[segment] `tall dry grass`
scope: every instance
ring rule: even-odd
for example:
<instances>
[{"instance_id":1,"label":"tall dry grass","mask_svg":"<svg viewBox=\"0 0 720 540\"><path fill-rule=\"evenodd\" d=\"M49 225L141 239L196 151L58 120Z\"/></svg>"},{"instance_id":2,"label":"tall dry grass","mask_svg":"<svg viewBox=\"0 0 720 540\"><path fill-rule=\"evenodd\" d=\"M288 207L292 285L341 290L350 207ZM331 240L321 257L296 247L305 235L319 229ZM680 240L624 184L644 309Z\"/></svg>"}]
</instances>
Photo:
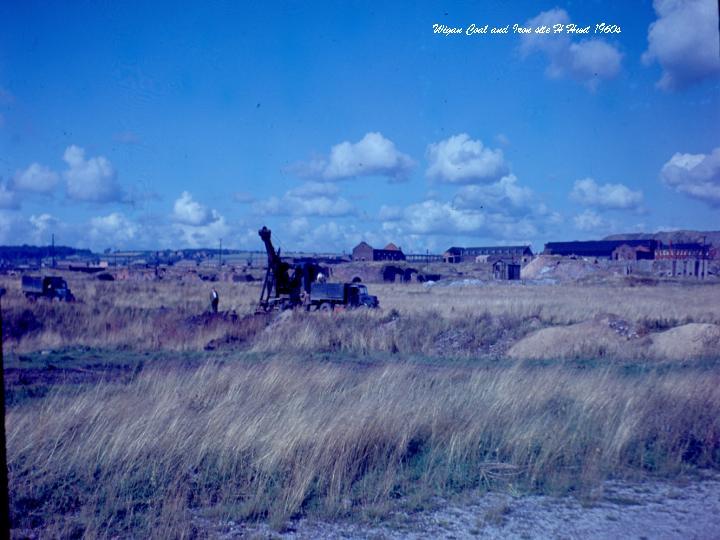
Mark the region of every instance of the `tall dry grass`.
<instances>
[{"instance_id":1,"label":"tall dry grass","mask_svg":"<svg viewBox=\"0 0 720 540\"><path fill-rule=\"evenodd\" d=\"M265 351L352 351L362 354L381 351L452 356L470 356L496 352L532 330L547 326L571 324L611 314L650 331L660 330L691 322L720 324L720 286L705 285L687 286L630 287L595 285L532 286L497 284L480 287L425 287L415 284L370 285L371 292L379 296L382 310L368 314L342 313L327 319L305 315L277 328L273 333L257 334L265 324L265 319L251 320L259 293L259 283L217 283L222 311L235 311L238 317L203 317L209 306L209 284L177 281L139 282L103 282L77 278L69 282L80 302L73 304L42 302L28 303L20 293L19 281L0 281L10 291L4 300L6 345L10 351L21 352L79 346L144 350L200 350L230 344L235 347Z\"/></svg>"},{"instance_id":2,"label":"tall dry grass","mask_svg":"<svg viewBox=\"0 0 720 540\"><path fill-rule=\"evenodd\" d=\"M207 365L195 371L144 372L129 386L102 385L73 395L58 395L8 412L8 450L14 523L17 530L35 529L48 536L189 538L198 532L199 517L243 519L264 518L279 526L290 516L308 512L328 516L382 512L395 504L426 500L433 494L453 492L467 488L505 486L546 492L589 489L602 479L648 472L671 476L687 468L720 466L720 374L700 371L652 372L636 377L609 369L581 370L558 366L543 368L520 364L490 369L449 369L397 364L362 367L276 358L259 364L239 359L234 365Z\"/></svg>"},{"instance_id":3,"label":"tall dry grass","mask_svg":"<svg viewBox=\"0 0 720 540\"><path fill-rule=\"evenodd\" d=\"M646 323L663 328L691 322L720 323L720 284L663 284L652 287L634 287L615 284L594 284L526 285L519 282L498 282L477 286L455 287L439 286L427 287L417 284L382 284L369 286L373 293L378 295L382 306L396 309L405 314L427 312L430 308L442 316L457 316L471 313L486 312L493 316L506 316L514 319L535 317L544 325L573 324L606 314L613 314L631 322Z\"/></svg>"},{"instance_id":4,"label":"tall dry grass","mask_svg":"<svg viewBox=\"0 0 720 540\"><path fill-rule=\"evenodd\" d=\"M437 310L429 309L425 312L413 312L402 314L395 310L386 311L362 310L333 314L294 312L272 323L254 338L251 350L255 352L328 353L345 353L371 356L377 353L463 358L500 355L508 343L522 336L532 329L538 327L537 321L532 319L513 319L507 316L493 316L484 311L454 316L443 316Z\"/></svg>"},{"instance_id":5,"label":"tall dry grass","mask_svg":"<svg viewBox=\"0 0 720 540\"><path fill-rule=\"evenodd\" d=\"M3 298L6 350L21 352L69 347L126 348L141 350L165 349L178 351L201 350L213 342L244 342L255 333L262 320L237 324L244 316L253 313L260 287L250 284L217 283L213 284L176 281L138 282L99 282L86 276L66 278L78 301L74 303L52 302L45 300L30 302L21 294L19 280L4 279L0 281L8 290L7 298ZM207 317L209 309L209 292L212 284L220 292L220 309L226 313L233 311L237 316Z\"/></svg>"}]
</instances>

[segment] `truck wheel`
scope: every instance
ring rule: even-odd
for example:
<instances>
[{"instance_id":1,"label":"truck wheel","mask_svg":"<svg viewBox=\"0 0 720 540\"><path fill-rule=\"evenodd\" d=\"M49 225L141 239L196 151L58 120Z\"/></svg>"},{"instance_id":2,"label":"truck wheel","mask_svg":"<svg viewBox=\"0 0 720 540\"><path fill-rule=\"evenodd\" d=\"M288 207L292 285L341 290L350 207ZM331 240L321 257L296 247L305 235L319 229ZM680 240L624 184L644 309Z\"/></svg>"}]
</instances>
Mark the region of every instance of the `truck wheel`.
<instances>
[{"instance_id":1,"label":"truck wheel","mask_svg":"<svg viewBox=\"0 0 720 540\"><path fill-rule=\"evenodd\" d=\"M333 311L333 306L331 303L325 302L320 305L319 310L325 312L329 312Z\"/></svg>"}]
</instances>

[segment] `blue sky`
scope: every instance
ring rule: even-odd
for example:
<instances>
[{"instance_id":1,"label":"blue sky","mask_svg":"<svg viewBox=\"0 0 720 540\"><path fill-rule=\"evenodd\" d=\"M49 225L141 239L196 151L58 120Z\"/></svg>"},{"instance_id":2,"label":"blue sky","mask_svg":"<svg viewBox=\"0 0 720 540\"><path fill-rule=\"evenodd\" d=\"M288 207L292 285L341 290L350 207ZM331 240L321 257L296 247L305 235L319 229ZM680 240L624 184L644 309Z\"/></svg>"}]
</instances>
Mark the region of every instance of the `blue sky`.
<instances>
[{"instance_id":1,"label":"blue sky","mask_svg":"<svg viewBox=\"0 0 720 540\"><path fill-rule=\"evenodd\" d=\"M441 251L451 245L531 243L537 251L545 241L597 238L613 233L720 227L720 53L715 0L500 2L373 2L199 2L180 7L176 2L5 2L0 5L0 243L49 243L53 231L59 243L101 249L217 246L260 249L257 228L269 225L286 250L348 251L362 239L380 247L391 240L409 252ZM466 34L469 25L509 28L509 34ZM596 23L618 24L621 33L593 34ZM537 26L563 24L559 33L536 34ZM433 24L462 29L460 34L434 33ZM590 34L567 33L570 24L590 28ZM530 36L513 33L513 24L532 28Z\"/></svg>"}]
</instances>

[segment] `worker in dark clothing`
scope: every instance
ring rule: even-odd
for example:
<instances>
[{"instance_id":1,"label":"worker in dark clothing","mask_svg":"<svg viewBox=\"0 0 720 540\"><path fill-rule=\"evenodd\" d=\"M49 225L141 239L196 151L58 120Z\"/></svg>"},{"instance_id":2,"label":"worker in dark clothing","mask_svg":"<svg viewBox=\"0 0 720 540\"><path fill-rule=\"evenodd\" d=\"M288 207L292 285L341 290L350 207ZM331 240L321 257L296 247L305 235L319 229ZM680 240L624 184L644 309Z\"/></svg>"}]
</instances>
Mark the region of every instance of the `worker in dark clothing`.
<instances>
[{"instance_id":1,"label":"worker in dark clothing","mask_svg":"<svg viewBox=\"0 0 720 540\"><path fill-rule=\"evenodd\" d=\"M219 297L218 293L214 287L213 287L211 291L211 309L212 313L218 313Z\"/></svg>"}]
</instances>

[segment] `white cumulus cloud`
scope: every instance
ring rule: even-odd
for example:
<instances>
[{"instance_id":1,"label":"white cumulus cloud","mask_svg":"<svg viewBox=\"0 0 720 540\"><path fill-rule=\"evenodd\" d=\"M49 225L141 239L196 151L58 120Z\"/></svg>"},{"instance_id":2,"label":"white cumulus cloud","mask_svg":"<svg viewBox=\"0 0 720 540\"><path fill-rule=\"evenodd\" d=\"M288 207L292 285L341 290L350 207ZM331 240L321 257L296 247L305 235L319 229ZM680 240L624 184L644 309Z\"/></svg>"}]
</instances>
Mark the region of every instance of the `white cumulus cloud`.
<instances>
[{"instance_id":1,"label":"white cumulus cloud","mask_svg":"<svg viewBox=\"0 0 720 540\"><path fill-rule=\"evenodd\" d=\"M407 155L397 150L394 143L378 132L369 132L360 141L353 143L346 141L333 146L328 157L313 160L309 163L292 166L290 170L304 176L330 181L334 181L363 176L383 176L395 181L401 181L407 178L414 165L414 161Z\"/></svg>"},{"instance_id":2,"label":"white cumulus cloud","mask_svg":"<svg viewBox=\"0 0 720 540\"><path fill-rule=\"evenodd\" d=\"M48 213L43 213L39 215L30 215L29 221L34 228L41 234L49 230L54 227L59 223L57 219Z\"/></svg>"},{"instance_id":3,"label":"white cumulus cloud","mask_svg":"<svg viewBox=\"0 0 720 540\"><path fill-rule=\"evenodd\" d=\"M381 205L379 212L379 217L381 221L397 221L402 219L402 208L397 206Z\"/></svg>"},{"instance_id":4,"label":"white cumulus cloud","mask_svg":"<svg viewBox=\"0 0 720 540\"><path fill-rule=\"evenodd\" d=\"M618 75L621 69L622 54L617 47L599 39L585 39L573 42L569 34L537 34L533 33L521 36L520 52L524 57L536 52L544 54L549 63L546 72L549 77L554 78L570 77L584 84L594 90L600 81L612 79ZM534 28L542 25L551 27L556 24L568 25L571 21L566 10L555 8L544 12L525 22L524 26Z\"/></svg>"},{"instance_id":5,"label":"white cumulus cloud","mask_svg":"<svg viewBox=\"0 0 720 540\"><path fill-rule=\"evenodd\" d=\"M455 204L461 208L482 208L503 211L510 211L515 210L528 211L536 202L533 190L519 184L515 175L509 174L493 184L485 185L473 185L465 186L459 190L455 198Z\"/></svg>"},{"instance_id":6,"label":"white cumulus cloud","mask_svg":"<svg viewBox=\"0 0 720 540\"><path fill-rule=\"evenodd\" d=\"M67 193L70 198L81 201L101 203L118 202L123 199L123 192L117 181L117 175L111 164L105 157L101 156L85 159L85 149L72 145L66 149L63 158L70 168L63 173L67 183Z\"/></svg>"},{"instance_id":7,"label":"white cumulus cloud","mask_svg":"<svg viewBox=\"0 0 720 540\"><path fill-rule=\"evenodd\" d=\"M445 234L478 232L486 226L486 216L481 212L473 210L466 210L457 208L449 203L430 200L406 206L403 212L403 221L399 227L404 233L423 234Z\"/></svg>"},{"instance_id":8,"label":"white cumulus cloud","mask_svg":"<svg viewBox=\"0 0 720 540\"><path fill-rule=\"evenodd\" d=\"M323 220L319 223L315 223L306 217L293 217L281 230L280 234L287 243L282 246L283 251L297 249L316 252L332 252L339 253L350 249L362 240L373 242L377 240L375 233L368 231L361 232L354 223L340 223L330 220Z\"/></svg>"},{"instance_id":9,"label":"white cumulus cloud","mask_svg":"<svg viewBox=\"0 0 720 540\"><path fill-rule=\"evenodd\" d=\"M583 205L597 208L610 209L628 209L637 208L642 201L643 197L642 191L634 191L622 184L599 184L591 177L575 181L573 189L570 194L571 199Z\"/></svg>"},{"instance_id":10,"label":"white cumulus cloud","mask_svg":"<svg viewBox=\"0 0 720 540\"><path fill-rule=\"evenodd\" d=\"M47 167L33 162L28 168L23 171L17 171L13 179L13 186L16 190L21 191L40 193L48 193L54 190L59 181L59 175Z\"/></svg>"},{"instance_id":11,"label":"white cumulus cloud","mask_svg":"<svg viewBox=\"0 0 720 540\"><path fill-rule=\"evenodd\" d=\"M64 233L66 227L55 218L49 214L31 215L30 217L26 217L17 212L9 212L0 210L0 244L19 245L23 244L46 245L50 243L50 235L51 231Z\"/></svg>"},{"instance_id":12,"label":"white cumulus cloud","mask_svg":"<svg viewBox=\"0 0 720 540\"><path fill-rule=\"evenodd\" d=\"M216 219L206 225L198 226L175 224L176 231L180 233L181 239L181 243L192 248L205 247L212 247L216 246L221 238L228 238L231 232L231 228L222 215L216 214Z\"/></svg>"},{"instance_id":13,"label":"white cumulus cloud","mask_svg":"<svg viewBox=\"0 0 720 540\"><path fill-rule=\"evenodd\" d=\"M485 147L480 140L472 140L467 134L463 133L429 145L427 149L427 154L429 165L426 174L429 178L456 184L466 184L482 182L492 182L507 174L508 168L504 160L502 150Z\"/></svg>"},{"instance_id":14,"label":"white cumulus cloud","mask_svg":"<svg viewBox=\"0 0 720 540\"><path fill-rule=\"evenodd\" d=\"M9 188L5 182L0 182L0 209L16 209L20 207L19 200L15 191Z\"/></svg>"},{"instance_id":15,"label":"white cumulus cloud","mask_svg":"<svg viewBox=\"0 0 720 540\"><path fill-rule=\"evenodd\" d=\"M193 199L192 195L188 191L183 191L180 197L174 202L173 213L173 220L178 223L193 226L200 226L205 225L217 219L217 217L213 211Z\"/></svg>"},{"instance_id":16,"label":"white cumulus cloud","mask_svg":"<svg viewBox=\"0 0 720 540\"><path fill-rule=\"evenodd\" d=\"M287 192L281 197L274 196L262 201L258 201L254 206L255 213L260 214L278 215L301 216L341 217L353 214L355 210L352 204L344 198L339 196L339 189L334 184L315 182L309 182Z\"/></svg>"},{"instance_id":17,"label":"white cumulus cloud","mask_svg":"<svg viewBox=\"0 0 720 540\"><path fill-rule=\"evenodd\" d=\"M90 220L90 225L89 234L94 244L104 243L109 247L127 246L129 243L137 238L139 230L139 226L126 217L123 213L114 212L105 216L101 216L95 217Z\"/></svg>"},{"instance_id":18,"label":"white cumulus cloud","mask_svg":"<svg viewBox=\"0 0 720 540\"><path fill-rule=\"evenodd\" d=\"M552 215L539 219L532 215L519 217L500 212L489 212L477 209L460 208L451 203L431 200L426 200L419 203L409 205L403 209L401 219L385 220L382 225L383 231L397 238L418 238L422 237L434 242L440 237L446 238L469 237L485 237L505 240L536 237L546 222L552 223Z\"/></svg>"},{"instance_id":19,"label":"white cumulus cloud","mask_svg":"<svg viewBox=\"0 0 720 540\"><path fill-rule=\"evenodd\" d=\"M575 78L594 86L600 80L612 79L620 72L622 55L615 47L603 41L596 39L592 39L570 44L568 52L568 71Z\"/></svg>"},{"instance_id":20,"label":"white cumulus cloud","mask_svg":"<svg viewBox=\"0 0 720 540\"><path fill-rule=\"evenodd\" d=\"M642 56L643 61L647 66L657 61L663 69L662 76L656 85L665 90L681 90L706 79L720 75L720 43L718 33L718 5L712 0L655 0L653 4L658 17L650 26L648 32L648 48Z\"/></svg>"},{"instance_id":21,"label":"white cumulus cloud","mask_svg":"<svg viewBox=\"0 0 720 540\"><path fill-rule=\"evenodd\" d=\"M716 147L710 154L685 154L677 153L662 167L660 175L665 184L686 195L703 201L713 206L720 206L720 147Z\"/></svg>"},{"instance_id":22,"label":"white cumulus cloud","mask_svg":"<svg viewBox=\"0 0 720 540\"><path fill-rule=\"evenodd\" d=\"M193 199L192 195L188 191L183 191L179 198L174 202L172 218L174 228L180 235L182 244L191 247L208 247L216 245L220 238L227 237L231 229L224 217L215 210L209 208Z\"/></svg>"},{"instance_id":23,"label":"white cumulus cloud","mask_svg":"<svg viewBox=\"0 0 720 540\"><path fill-rule=\"evenodd\" d=\"M448 242L467 241L472 238L485 238L484 242L507 242L524 243L559 224L563 219L558 213L550 210L530 188L522 185L514 174L508 174L492 182L472 183L465 180L449 203L437 198L426 198L422 201L404 207L382 206L379 213L384 232L404 241L410 246L425 245L441 246ZM483 148L472 144L468 162L483 154ZM478 182L477 165L476 172L471 177ZM460 143L468 141L463 137Z\"/></svg>"},{"instance_id":24,"label":"white cumulus cloud","mask_svg":"<svg viewBox=\"0 0 720 540\"><path fill-rule=\"evenodd\" d=\"M593 210L588 209L574 217L574 224L577 229L583 231L596 231L602 229L606 229L610 224L601 216Z\"/></svg>"}]
</instances>

